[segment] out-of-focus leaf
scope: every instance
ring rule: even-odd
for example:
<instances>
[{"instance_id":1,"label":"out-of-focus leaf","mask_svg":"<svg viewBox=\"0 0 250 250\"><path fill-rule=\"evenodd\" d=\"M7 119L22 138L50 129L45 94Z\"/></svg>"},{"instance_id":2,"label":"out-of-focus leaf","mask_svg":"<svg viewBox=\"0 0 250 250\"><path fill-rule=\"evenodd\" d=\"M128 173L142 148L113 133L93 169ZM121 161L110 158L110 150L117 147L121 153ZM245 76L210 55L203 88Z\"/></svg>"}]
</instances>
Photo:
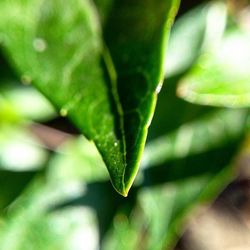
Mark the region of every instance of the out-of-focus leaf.
<instances>
[{"instance_id":1,"label":"out-of-focus leaf","mask_svg":"<svg viewBox=\"0 0 250 250\"><path fill-rule=\"evenodd\" d=\"M140 249L145 249L146 243L143 233L143 229L142 225L140 225L142 217L138 212L137 213L135 208L134 210L129 217L121 211L118 211L113 221L113 226L106 236L103 242L102 248L103 250L116 249L125 250L129 249L133 250Z\"/></svg>"},{"instance_id":2,"label":"out-of-focus leaf","mask_svg":"<svg viewBox=\"0 0 250 250\"><path fill-rule=\"evenodd\" d=\"M168 33L178 6L178 0L174 0L166 2L149 0L138 2L118 1L113 4L105 30L106 41L117 72L117 78L107 52L104 57L108 69L105 73L101 64L102 43L95 10L88 1L75 0L66 5L60 0L45 2L34 0L28 2L4 0L0 2L0 7L3 14L0 19L0 29L3 40L3 46L26 82L32 82L60 109L62 115L68 115L89 139L93 140L101 153L110 173L112 182L117 191L126 196L137 172L147 133L147 128L152 117L159 83L163 77L162 67L164 50ZM104 80L111 77L111 83Z\"/></svg>"},{"instance_id":3,"label":"out-of-focus leaf","mask_svg":"<svg viewBox=\"0 0 250 250\"><path fill-rule=\"evenodd\" d=\"M6 217L0 233L1 250L8 250L36 249L41 250L47 249L52 250L56 249L69 250L76 250L85 248L92 250L97 249L98 243L98 237L96 225L96 220L92 210L86 207L71 207L56 211L51 210L54 204L68 198L76 196L83 192L83 186L74 182L59 186L45 181L36 180L17 201L13 204Z\"/></svg>"},{"instance_id":4,"label":"out-of-focus leaf","mask_svg":"<svg viewBox=\"0 0 250 250\"><path fill-rule=\"evenodd\" d=\"M1 101L0 110L0 123L5 122L21 122L29 120L42 121L46 121L55 117L56 115L55 110L46 98L34 88L30 86L24 86L25 82L21 83L21 81L24 81L28 79L17 79L16 75L11 71L10 66L7 62L3 59L0 50L0 103Z\"/></svg>"},{"instance_id":5,"label":"out-of-focus leaf","mask_svg":"<svg viewBox=\"0 0 250 250\"><path fill-rule=\"evenodd\" d=\"M87 192L87 181L94 181L107 179L107 175L102 161L93 143L88 142L83 138L79 138L68 142L59 148L59 152L54 156L50 162L50 166L46 170L46 177L39 175L33 182L8 210L6 215L3 219L3 225L0 232L1 249L6 250L39 249L37 250L50 249L75 250L87 248L91 250L98 249L98 230L96 216L90 203L75 206L75 204L68 206L55 208L59 205L71 200L84 196ZM100 170L98 165L102 165L103 171ZM89 199L94 198L93 193ZM109 189L109 192L113 190ZM17 236L22 235L22 237Z\"/></svg>"},{"instance_id":6,"label":"out-of-focus leaf","mask_svg":"<svg viewBox=\"0 0 250 250\"><path fill-rule=\"evenodd\" d=\"M205 51L201 56L190 72L182 80L178 90L178 95L188 101L199 104L208 105L228 107L248 107L250 104L250 35L242 31L234 29L227 31L221 43L217 47L212 50Z\"/></svg>"},{"instance_id":7,"label":"out-of-focus leaf","mask_svg":"<svg viewBox=\"0 0 250 250\"><path fill-rule=\"evenodd\" d=\"M176 75L180 74L184 72L189 69L196 60L201 52L204 46L212 46L206 42L211 43L211 39L216 40L220 37L221 30L223 30L225 25L226 15L226 7L224 3L215 1L205 4L199 6L193 9L183 16L178 19L173 26L170 36L169 45L166 55L165 73L167 78Z\"/></svg>"},{"instance_id":8,"label":"out-of-focus leaf","mask_svg":"<svg viewBox=\"0 0 250 250\"><path fill-rule=\"evenodd\" d=\"M165 135L174 131L179 127L186 123L191 122L202 117L206 115L214 110L214 108L206 106L198 105L191 103L187 102L184 100L176 96L176 87L178 83L180 78L179 76L174 76L176 77L166 79L159 96L157 104L154 118L151 125L149 129L148 141L152 140Z\"/></svg>"},{"instance_id":9,"label":"out-of-focus leaf","mask_svg":"<svg viewBox=\"0 0 250 250\"><path fill-rule=\"evenodd\" d=\"M11 88L6 88L0 89L1 93L3 97L17 114L20 118L24 119L28 119L38 121L45 121L50 119L56 116L54 109L51 105L41 93L30 87L13 87ZM1 111L1 106L0 109Z\"/></svg>"},{"instance_id":10,"label":"out-of-focus leaf","mask_svg":"<svg viewBox=\"0 0 250 250\"><path fill-rule=\"evenodd\" d=\"M93 0L96 5L97 8L99 12L101 24L102 23L104 26L106 22L109 14L112 8L113 3L114 5L114 0Z\"/></svg>"},{"instance_id":11,"label":"out-of-focus leaf","mask_svg":"<svg viewBox=\"0 0 250 250\"><path fill-rule=\"evenodd\" d=\"M5 99L0 93L0 123L1 125L9 123L8 124L20 123L22 120L22 118L15 109L12 104Z\"/></svg>"},{"instance_id":12,"label":"out-of-focus leaf","mask_svg":"<svg viewBox=\"0 0 250 250\"><path fill-rule=\"evenodd\" d=\"M221 2L212 2L204 5L200 5L196 9L192 10L183 16L175 23L170 36L170 45L166 55L166 67L169 68L169 73L166 77L157 105L155 115L149 131L149 140L150 140L171 132L183 124L205 115L213 110L215 108L189 103L176 96L176 88L182 76L192 65L198 58L201 53L206 49L214 48L220 42L224 32L226 24L227 12L225 4ZM194 21L193 16L195 16L199 21Z\"/></svg>"},{"instance_id":13,"label":"out-of-focus leaf","mask_svg":"<svg viewBox=\"0 0 250 250\"><path fill-rule=\"evenodd\" d=\"M142 166L152 166L174 159L183 158L191 155L205 152L208 150L215 149L223 145L227 145L230 141L238 139L246 129L247 119L249 116L246 110L234 110L221 109L212 112L192 122L186 123L179 127L176 131L157 138L149 143L148 142L142 162Z\"/></svg>"},{"instance_id":14,"label":"out-of-focus leaf","mask_svg":"<svg viewBox=\"0 0 250 250\"><path fill-rule=\"evenodd\" d=\"M1 88L6 82L8 82L14 78L15 78L15 74L10 66L6 61L4 57L1 48L0 50L0 84ZM0 49L3 41L2 35L0 35Z\"/></svg>"},{"instance_id":15,"label":"out-of-focus leaf","mask_svg":"<svg viewBox=\"0 0 250 250\"><path fill-rule=\"evenodd\" d=\"M7 211L7 215L3 219L3 224L0 233L1 250L11 250L34 249L42 250L47 249L77 250L86 248L91 250L98 249L100 235L106 231L115 213L120 201L125 200L113 190L109 182L105 181L107 177L106 171L96 149L92 143L88 142L83 138L79 138L68 142L65 145L60 147L57 155L53 157L48 168L46 168L45 176L38 176L22 195ZM102 165L104 172L99 170L97 165Z\"/></svg>"},{"instance_id":16,"label":"out-of-focus leaf","mask_svg":"<svg viewBox=\"0 0 250 250\"><path fill-rule=\"evenodd\" d=\"M147 232L146 235L148 241L146 249L172 249L180 235L184 229L183 225L187 215L191 212L193 208L204 200L210 202L221 192L225 185L229 183L232 178L232 168L220 165L221 169L212 174L208 173L198 175L198 176L181 179L177 181L159 186L152 187L142 190L139 196L140 204L143 207L144 221L147 222L145 231ZM185 164L184 168L199 167L201 164L198 159L199 164L195 165ZM211 168L217 163L215 158L207 168Z\"/></svg>"},{"instance_id":17,"label":"out-of-focus leaf","mask_svg":"<svg viewBox=\"0 0 250 250\"><path fill-rule=\"evenodd\" d=\"M36 172L27 171L19 172L0 170L0 187L1 185L0 194L0 214L6 210L3 209L6 209L8 205L10 205L22 192L35 175Z\"/></svg>"},{"instance_id":18,"label":"out-of-focus leaf","mask_svg":"<svg viewBox=\"0 0 250 250\"><path fill-rule=\"evenodd\" d=\"M9 170L14 171L26 171L39 169L43 167L47 160L47 152L41 146L38 140L30 133L24 129L13 126L0 126L0 161L1 169Z\"/></svg>"},{"instance_id":19,"label":"out-of-focus leaf","mask_svg":"<svg viewBox=\"0 0 250 250\"><path fill-rule=\"evenodd\" d=\"M209 10L209 6L205 5L206 6L200 6L192 10L183 16L178 19L174 24L171 33L170 32L169 46L167 50L165 62L165 71L166 77L170 77L183 72L189 68L198 56L202 46L205 34L206 28L206 22L207 14Z\"/></svg>"},{"instance_id":20,"label":"out-of-focus leaf","mask_svg":"<svg viewBox=\"0 0 250 250\"><path fill-rule=\"evenodd\" d=\"M84 180L86 182L90 181L94 181L107 180L108 178L106 169L104 164L96 148L92 142L88 142L85 138L81 137L80 138L69 141L63 145L58 149L58 153L54 156L50 163L51 168L48 170L53 178L53 180L59 182L57 183L68 181L72 179Z\"/></svg>"}]
</instances>

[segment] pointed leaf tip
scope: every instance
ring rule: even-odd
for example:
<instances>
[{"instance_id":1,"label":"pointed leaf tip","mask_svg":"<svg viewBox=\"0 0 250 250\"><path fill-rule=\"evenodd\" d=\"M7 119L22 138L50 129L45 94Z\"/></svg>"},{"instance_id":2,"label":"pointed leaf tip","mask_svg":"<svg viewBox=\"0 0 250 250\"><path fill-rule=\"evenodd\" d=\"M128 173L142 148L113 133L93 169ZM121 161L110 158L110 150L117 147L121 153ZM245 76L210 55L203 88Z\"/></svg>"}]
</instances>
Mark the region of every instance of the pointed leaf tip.
<instances>
[{"instance_id":1,"label":"pointed leaf tip","mask_svg":"<svg viewBox=\"0 0 250 250\"><path fill-rule=\"evenodd\" d=\"M40 1L34 0L26 1L16 0L9 4L9 0L0 0L0 7L2 13L0 20L0 32L4 34L5 41L3 46L18 72L29 77L34 85L60 110L62 115L66 115L83 133L87 138L94 141L108 169L114 187L122 195L126 197L137 173L146 139L148 127L154 112L157 96L156 89L163 76L163 61L166 42L172 22L178 6L179 0L164 1L160 0L126 0L114 1L110 6L110 12L103 27L99 27L99 19L93 5L89 1L73 0L66 5L63 0ZM111 56L109 65L107 63L108 73L104 68L102 63L103 51L103 41L101 28L103 28L104 39ZM111 78L111 87L108 79ZM102 11L99 7L102 16Z\"/></svg>"}]
</instances>

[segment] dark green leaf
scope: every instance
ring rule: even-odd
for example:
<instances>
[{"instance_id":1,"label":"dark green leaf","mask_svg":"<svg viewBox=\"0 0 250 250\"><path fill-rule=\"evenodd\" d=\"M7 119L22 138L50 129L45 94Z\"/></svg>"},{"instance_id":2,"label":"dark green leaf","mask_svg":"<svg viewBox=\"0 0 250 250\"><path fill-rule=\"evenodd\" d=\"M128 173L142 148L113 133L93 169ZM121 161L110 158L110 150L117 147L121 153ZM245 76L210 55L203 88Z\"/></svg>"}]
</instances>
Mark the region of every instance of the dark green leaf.
<instances>
[{"instance_id":1,"label":"dark green leaf","mask_svg":"<svg viewBox=\"0 0 250 250\"><path fill-rule=\"evenodd\" d=\"M200 118L214 110L214 108L190 103L176 96L176 87L178 84L181 76L176 76L171 78L165 79L161 92L160 92L155 112L155 116L149 129L148 141L155 139L161 136L165 136L165 135L174 131L179 127L186 123L193 121Z\"/></svg>"},{"instance_id":2,"label":"dark green leaf","mask_svg":"<svg viewBox=\"0 0 250 250\"><path fill-rule=\"evenodd\" d=\"M38 0L26 1L15 0L9 1L0 2L0 7L3 14L0 19L0 29L3 45L15 66L22 75L22 79L27 83L32 82L60 110L62 115L67 115L88 138L94 141L101 154L108 168L112 182L117 191L126 196L136 174L146 138L147 128L152 117L155 104L158 85L163 76L162 65L166 38L179 2L175 0L169 2L155 1L150 0L136 3L125 1L119 1L115 2L105 29L105 35L108 46L117 71L117 84L111 61L108 57L108 52L105 52L104 59L109 69L105 72L101 63L103 48L96 13L88 1L73 0L66 5L62 0L55 0L47 2ZM115 20L116 25L112 28L110 24ZM111 83L106 79L111 77Z\"/></svg>"},{"instance_id":3,"label":"dark green leaf","mask_svg":"<svg viewBox=\"0 0 250 250\"><path fill-rule=\"evenodd\" d=\"M125 151L126 167L124 174L124 183L125 187L130 187L133 181L135 175L138 170L139 160L142 154L147 135L147 131L152 119L155 107L157 95L160 90L163 78L163 61L165 50L170 28L179 3L178 0L165 1L157 0L141 0L137 1L133 0L114 1L114 2L104 27L104 34L106 43L111 55L117 74L117 91L121 106L120 107L122 114L122 126Z\"/></svg>"},{"instance_id":4,"label":"dark green leaf","mask_svg":"<svg viewBox=\"0 0 250 250\"><path fill-rule=\"evenodd\" d=\"M142 161L142 166L153 166L169 160L183 158L196 154L205 152L212 149L215 149L223 145L227 145L230 141L235 140L240 137L245 130L246 132L247 117L249 116L246 110L230 110L222 109L211 112L192 122L186 123L181 126L176 130L163 136L159 137L148 144L145 150L145 154Z\"/></svg>"},{"instance_id":5,"label":"dark green leaf","mask_svg":"<svg viewBox=\"0 0 250 250\"><path fill-rule=\"evenodd\" d=\"M0 184L1 188L0 193L0 215L4 212L8 205L10 205L22 192L35 175L36 172L27 171L21 172L17 172L4 170L0 170Z\"/></svg>"},{"instance_id":6,"label":"dark green leaf","mask_svg":"<svg viewBox=\"0 0 250 250\"><path fill-rule=\"evenodd\" d=\"M109 170L113 184L120 193L124 194L122 179L122 175L125 165L123 158L123 145L116 133L115 117L113 111L111 96L111 90L105 81L101 63L102 44L97 20L93 8L88 1L82 1L74 0L67 4L60 0L55 0L47 2L34 0L25 2L21 1L1 1L0 6L5 15L0 18L0 28L4 38L4 46L22 77L27 82L33 82L36 87L43 92L57 108L61 110L61 115L68 116L87 137L95 142L103 157Z\"/></svg>"}]
</instances>

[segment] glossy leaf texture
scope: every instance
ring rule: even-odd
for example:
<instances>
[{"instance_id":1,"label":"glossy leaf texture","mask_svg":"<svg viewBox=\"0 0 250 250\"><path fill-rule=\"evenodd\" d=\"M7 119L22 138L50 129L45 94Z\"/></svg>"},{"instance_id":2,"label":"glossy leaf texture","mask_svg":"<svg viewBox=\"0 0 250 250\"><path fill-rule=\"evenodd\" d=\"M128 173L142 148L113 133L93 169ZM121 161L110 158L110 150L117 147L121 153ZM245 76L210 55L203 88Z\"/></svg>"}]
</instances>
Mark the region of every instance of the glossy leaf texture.
<instances>
[{"instance_id":1,"label":"glossy leaf texture","mask_svg":"<svg viewBox=\"0 0 250 250\"><path fill-rule=\"evenodd\" d=\"M0 6L3 14L0 19L0 35L3 48L25 83L32 83L50 100L63 116L68 116L82 133L89 139L94 141L108 169L112 184L119 193L126 196L136 175L146 138L147 130L153 115L159 84L163 76L162 68L164 51L169 30L178 6L178 0L168 1L115 1L109 3L109 14L103 27L105 40L108 49L104 48L97 12L93 2L76 0L70 1L67 5L61 0L46 1L38 0L25 1L17 0L2 0Z\"/></svg>"},{"instance_id":2,"label":"glossy leaf texture","mask_svg":"<svg viewBox=\"0 0 250 250\"><path fill-rule=\"evenodd\" d=\"M250 103L250 32L245 29L240 23L231 25L233 24L228 23L228 27L225 31L222 37L213 44L213 40L204 48L199 58L188 73L181 81L178 91L179 96L190 102L198 104L232 108L249 107Z\"/></svg>"},{"instance_id":3,"label":"glossy leaf texture","mask_svg":"<svg viewBox=\"0 0 250 250\"><path fill-rule=\"evenodd\" d=\"M139 160L143 152L148 130L154 113L157 96L161 88L164 76L163 68L165 51L170 29L179 4L178 0L165 1L157 0L124 0L120 1L114 1L109 10L109 14L104 24L104 37L112 59L116 73L116 82L118 98L120 101L120 107L122 115L121 120L121 124L123 132L123 138L125 150L125 161L127 165L124 174L124 182L125 188L130 187L132 183L139 166Z\"/></svg>"}]
</instances>

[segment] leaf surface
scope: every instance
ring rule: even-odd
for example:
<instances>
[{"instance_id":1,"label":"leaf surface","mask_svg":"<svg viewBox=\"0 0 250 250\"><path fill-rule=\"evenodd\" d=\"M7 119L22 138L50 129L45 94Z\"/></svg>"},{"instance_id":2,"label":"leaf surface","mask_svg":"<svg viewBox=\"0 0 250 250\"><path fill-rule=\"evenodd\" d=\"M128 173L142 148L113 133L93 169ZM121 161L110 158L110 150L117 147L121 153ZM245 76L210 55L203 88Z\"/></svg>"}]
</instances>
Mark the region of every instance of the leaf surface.
<instances>
[{"instance_id":1,"label":"leaf surface","mask_svg":"<svg viewBox=\"0 0 250 250\"><path fill-rule=\"evenodd\" d=\"M127 166L124 173L124 181L125 187L130 187L133 181L135 175L138 170L139 163L147 136L148 128L150 124L154 113L157 96L160 90L164 76L163 67L165 51L169 33L176 12L179 4L178 0L165 1L157 0L141 0L137 1L133 0L124 0L120 1L114 1L112 6L109 11L109 15L104 25L104 34L105 40L115 67L118 97L122 114L121 126L122 126L125 151L125 157Z\"/></svg>"},{"instance_id":2,"label":"leaf surface","mask_svg":"<svg viewBox=\"0 0 250 250\"><path fill-rule=\"evenodd\" d=\"M113 184L116 190L123 195L126 196L136 175L144 146L148 127L152 118L159 84L163 77L162 68L164 50L168 33L178 5L178 1L116 1L112 6L104 33L108 48L111 54L112 60L108 57L109 51L103 52L103 44L97 14L93 5L88 1L73 0L66 5L62 0L45 1L39 0L25 1L15 0L9 1L3 0L0 4L3 14L0 19L0 32L4 47L16 68L22 76L24 82L34 84L60 111L61 115L68 116L87 138L94 141L106 164ZM111 25L115 21L116 25Z\"/></svg>"}]
</instances>

